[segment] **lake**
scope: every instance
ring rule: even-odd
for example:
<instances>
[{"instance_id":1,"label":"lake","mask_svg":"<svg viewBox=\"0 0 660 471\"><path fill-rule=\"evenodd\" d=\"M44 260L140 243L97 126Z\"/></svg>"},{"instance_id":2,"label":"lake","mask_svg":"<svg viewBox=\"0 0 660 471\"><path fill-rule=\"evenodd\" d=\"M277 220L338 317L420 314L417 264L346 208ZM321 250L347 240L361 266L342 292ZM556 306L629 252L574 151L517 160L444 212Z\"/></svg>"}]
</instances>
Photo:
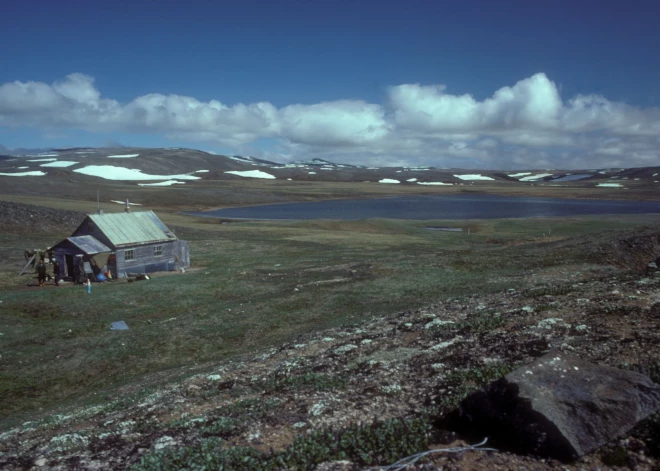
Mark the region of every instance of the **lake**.
<instances>
[{"instance_id":1,"label":"lake","mask_svg":"<svg viewBox=\"0 0 660 471\"><path fill-rule=\"evenodd\" d=\"M205 212L185 213L200 216L230 219L271 220L299 220L322 219L355 220L372 218L411 219L425 220L436 219L476 219L554 217L584 215L660 213L660 203L656 202L610 200L587 200L486 195L443 195L441 196L410 196L370 199L330 200L314 202L290 203L245 207L229 208Z\"/></svg>"}]
</instances>

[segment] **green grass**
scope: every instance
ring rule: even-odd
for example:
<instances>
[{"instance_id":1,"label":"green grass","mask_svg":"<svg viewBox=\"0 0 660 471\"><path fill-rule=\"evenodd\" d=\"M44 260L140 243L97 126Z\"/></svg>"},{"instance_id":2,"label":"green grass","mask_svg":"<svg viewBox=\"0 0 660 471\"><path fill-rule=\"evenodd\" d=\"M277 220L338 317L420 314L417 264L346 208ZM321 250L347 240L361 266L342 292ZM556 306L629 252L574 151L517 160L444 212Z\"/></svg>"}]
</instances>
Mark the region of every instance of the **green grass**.
<instances>
[{"instance_id":1,"label":"green grass","mask_svg":"<svg viewBox=\"0 0 660 471\"><path fill-rule=\"evenodd\" d=\"M261 453L254 449L246 447L227 447L217 438L203 440L190 446L168 449L147 454L131 467L131 471L164 471L185 469L196 470L276 470L286 469L307 470L315 469L318 464L329 461L348 460L363 466L393 463L399 459L427 449L430 426L425 420L416 418L403 418L363 424L351 425L342 429L318 429L307 435L299 435L289 447L279 452Z\"/></svg>"},{"instance_id":2,"label":"green grass","mask_svg":"<svg viewBox=\"0 0 660 471\"><path fill-rule=\"evenodd\" d=\"M60 235L24 237L2 236L2 251L7 255L0 273L0 393L0 429L23 416L97 394L106 394L118 386L140 380L150 373L228 359L292 339L299 334L427 305L441 299L527 286L527 275L556 265L588 263L588 256L579 245L545 247L542 229L552 224L552 238L626 227L647 222L652 218L587 218L564 220L514 220L450 222L389 220L232 223L221 225L210 221L176 216L178 223L189 221L185 227L176 228L177 236L190 241L193 269L189 273L157 276L147 282L95 284L89 296L81 287L68 286L55 289L24 288L29 277L16 278L25 247L49 245ZM424 225L467 225L473 229L471 235L423 230ZM129 326L129 331L109 331L110 322L124 320ZM472 329L490 328L477 320Z\"/></svg>"}]
</instances>

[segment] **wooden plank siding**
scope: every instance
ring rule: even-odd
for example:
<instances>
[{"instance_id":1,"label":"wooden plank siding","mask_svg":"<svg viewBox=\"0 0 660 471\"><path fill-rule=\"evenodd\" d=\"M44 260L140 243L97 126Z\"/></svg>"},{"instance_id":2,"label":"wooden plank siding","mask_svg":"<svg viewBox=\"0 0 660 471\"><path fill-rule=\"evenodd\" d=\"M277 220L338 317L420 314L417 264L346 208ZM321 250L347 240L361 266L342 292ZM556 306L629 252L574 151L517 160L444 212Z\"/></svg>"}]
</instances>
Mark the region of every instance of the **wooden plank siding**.
<instances>
[{"instance_id":1,"label":"wooden plank siding","mask_svg":"<svg viewBox=\"0 0 660 471\"><path fill-rule=\"evenodd\" d=\"M151 211L144 214L139 213L123 216L119 214L112 214L112 219L102 220L103 215L88 215L70 237L90 236L105 246L114 256L114 263L108 261L108 268L112 273L113 277L124 277L131 273L148 273L162 271L168 271L189 267L190 261L189 249L187 241L180 241ZM87 260L90 256L84 251L68 242L61 244L60 251L61 258L84 253ZM132 251L133 255L132 259L126 259L126 251ZM86 240L80 240L84 247L88 245L93 249L99 248L89 244L83 244ZM131 236L136 238L133 242L129 241ZM159 252L154 251L156 247L161 247Z\"/></svg>"},{"instance_id":2,"label":"wooden plank siding","mask_svg":"<svg viewBox=\"0 0 660 471\"><path fill-rule=\"evenodd\" d=\"M175 241L152 244L118 248L115 252L117 272L119 276L129 273L148 273L156 271L167 271L175 269ZM126 260L126 251L133 251L133 260ZM155 255L154 248L159 246L163 248L161 255Z\"/></svg>"}]
</instances>

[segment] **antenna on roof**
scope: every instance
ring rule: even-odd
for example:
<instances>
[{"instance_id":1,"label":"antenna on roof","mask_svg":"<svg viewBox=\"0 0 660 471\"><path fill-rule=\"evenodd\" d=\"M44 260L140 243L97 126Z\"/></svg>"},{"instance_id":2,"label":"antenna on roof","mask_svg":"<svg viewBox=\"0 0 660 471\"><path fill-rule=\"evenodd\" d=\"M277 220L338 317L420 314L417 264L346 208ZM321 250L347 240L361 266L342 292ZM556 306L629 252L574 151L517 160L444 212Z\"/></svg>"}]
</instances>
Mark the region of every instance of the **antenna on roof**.
<instances>
[{"instance_id":1,"label":"antenna on roof","mask_svg":"<svg viewBox=\"0 0 660 471\"><path fill-rule=\"evenodd\" d=\"M97 190L97 214L101 215L103 212L100 207L100 201L99 190Z\"/></svg>"},{"instance_id":2,"label":"antenna on roof","mask_svg":"<svg viewBox=\"0 0 660 471\"><path fill-rule=\"evenodd\" d=\"M130 207L128 198L126 198L126 202L125 211L126 213L130 213Z\"/></svg>"}]
</instances>

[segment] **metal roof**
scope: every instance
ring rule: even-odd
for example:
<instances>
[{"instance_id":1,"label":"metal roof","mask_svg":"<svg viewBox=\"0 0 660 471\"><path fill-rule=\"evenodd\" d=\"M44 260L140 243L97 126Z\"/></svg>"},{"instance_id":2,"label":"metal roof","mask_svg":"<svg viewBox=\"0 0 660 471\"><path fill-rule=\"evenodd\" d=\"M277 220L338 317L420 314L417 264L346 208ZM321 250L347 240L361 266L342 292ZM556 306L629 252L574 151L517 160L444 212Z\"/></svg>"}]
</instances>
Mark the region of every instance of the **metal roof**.
<instances>
[{"instance_id":1,"label":"metal roof","mask_svg":"<svg viewBox=\"0 0 660 471\"><path fill-rule=\"evenodd\" d=\"M86 235L82 236L69 237L65 240L69 241L85 253L90 255L107 252L111 252L111 249L109 248L92 236Z\"/></svg>"},{"instance_id":2,"label":"metal roof","mask_svg":"<svg viewBox=\"0 0 660 471\"><path fill-rule=\"evenodd\" d=\"M98 228L109 240L116 247L165 241L177 240L176 236L168 229L152 211L144 211L140 212L120 213L90 214L88 216Z\"/></svg>"}]
</instances>

